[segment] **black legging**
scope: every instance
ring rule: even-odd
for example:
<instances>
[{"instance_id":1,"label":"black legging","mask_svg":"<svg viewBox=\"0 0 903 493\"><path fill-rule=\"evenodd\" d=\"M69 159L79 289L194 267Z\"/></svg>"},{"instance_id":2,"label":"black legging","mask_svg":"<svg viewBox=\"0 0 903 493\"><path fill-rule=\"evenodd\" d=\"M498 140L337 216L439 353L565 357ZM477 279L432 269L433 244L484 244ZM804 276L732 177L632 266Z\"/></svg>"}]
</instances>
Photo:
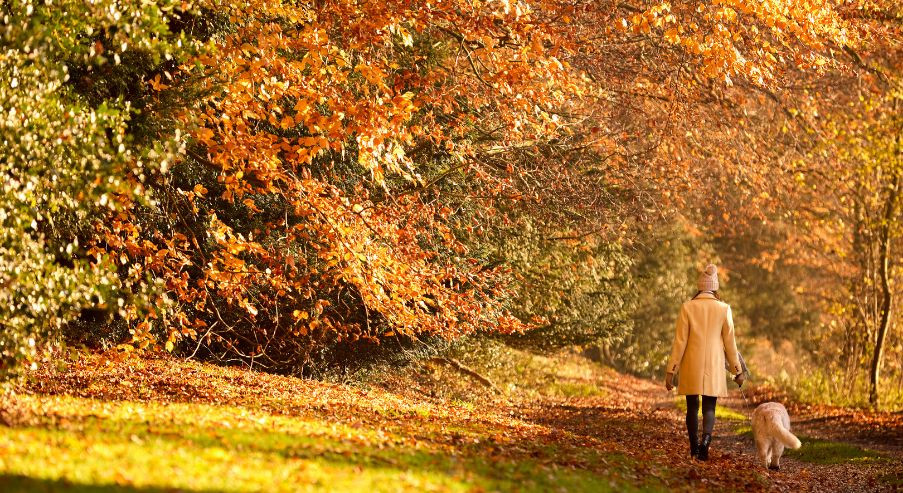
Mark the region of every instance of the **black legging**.
<instances>
[{"instance_id":1,"label":"black legging","mask_svg":"<svg viewBox=\"0 0 903 493\"><path fill-rule=\"evenodd\" d=\"M687 410L686 419L686 423L688 434L691 439L696 438L698 431L699 395L686 395ZM710 434L712 433L715 421L715 412L717 397L709 396L702 396L703 428L703 433Z\"/></svg>"}]
</instances>

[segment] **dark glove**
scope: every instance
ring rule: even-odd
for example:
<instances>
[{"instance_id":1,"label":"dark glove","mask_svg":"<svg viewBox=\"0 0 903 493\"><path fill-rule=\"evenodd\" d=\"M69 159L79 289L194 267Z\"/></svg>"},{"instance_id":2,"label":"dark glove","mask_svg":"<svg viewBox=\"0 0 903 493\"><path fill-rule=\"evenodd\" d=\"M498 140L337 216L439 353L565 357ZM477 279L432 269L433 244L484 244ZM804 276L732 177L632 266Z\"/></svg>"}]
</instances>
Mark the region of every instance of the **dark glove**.
<instances>
[{"instance_id":1,"label":"dark glove","mask_svg":"<svg viewBox=\"0 0 903 493\"><path fill-rule=\"evenodd\" d=\"M741 372L735 376L733 380L737 383L738 387L742 387L742 386L746 379L746 374L745 372Z\"/></svg>"},{"instance_id":2,"label":"dark glove","mask_svg":"<svg viewBox=\"0 0 903 493\"><path fill-rule=\"evenodd\" d=\"M674 374L670 372L667 372L665 378L665 386L668 391L671 391L674 387L673 382L673 378Z\"/></svg>"}]
</instances>

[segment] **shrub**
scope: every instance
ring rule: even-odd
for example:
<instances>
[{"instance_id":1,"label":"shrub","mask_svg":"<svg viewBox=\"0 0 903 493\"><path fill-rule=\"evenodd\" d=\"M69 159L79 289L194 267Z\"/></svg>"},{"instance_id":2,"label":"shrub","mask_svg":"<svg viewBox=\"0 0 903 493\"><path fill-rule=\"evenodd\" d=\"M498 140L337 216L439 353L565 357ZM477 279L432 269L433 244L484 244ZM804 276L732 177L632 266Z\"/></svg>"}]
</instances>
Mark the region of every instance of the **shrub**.
<instances>
[{"instance_id":1,"label":"shrub","mask_svg":"<svg viewBox=\"0 0 903 493\"><path fill-rule=\"evenodd\" d=\"M13 0L3 6L4 22L1 34L4 53L0 60L0 142L0 173L3 177L0 199L0 371L7 376L40 345L45 338L78 317L83 309L98 309L115 313L140 291L126 288L120 278L118 254L92 255L84 236L93 222L112 215L125 204L151 200L142 183L146 176L171 157L177 139L171 136L137 145L130 130L137 112L131 101L113 93L96 98L85 98L82 86L111 84L103 74L120 66L122 57L137 50L154 59L172 51L173 46L160 40L159 34L166 33L163 11L167 4L123 6L116 2L85 3L77 0L45 5Z\"/></svg>"}]
</instances>

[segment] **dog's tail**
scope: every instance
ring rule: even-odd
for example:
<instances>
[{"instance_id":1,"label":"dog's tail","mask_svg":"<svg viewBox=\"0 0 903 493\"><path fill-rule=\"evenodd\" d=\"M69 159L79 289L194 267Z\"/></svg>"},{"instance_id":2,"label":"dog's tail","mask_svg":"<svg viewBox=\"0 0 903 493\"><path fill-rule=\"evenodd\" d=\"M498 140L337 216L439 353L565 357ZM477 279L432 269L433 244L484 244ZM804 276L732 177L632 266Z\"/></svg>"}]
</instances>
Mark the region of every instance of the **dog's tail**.
<instances>
[{"instance_id":1,"label":"dog's tail","mask_svg":"<svg viewBox=\"0 0 903 493\"><path fill-rule=\"evenodd\" d=\"M772 420L771 425L774 431L774 435L786 446L792 449L798 449L802 446L800 440L785 427L779 417L775 416Z\"/></svg>"}]
</instances>

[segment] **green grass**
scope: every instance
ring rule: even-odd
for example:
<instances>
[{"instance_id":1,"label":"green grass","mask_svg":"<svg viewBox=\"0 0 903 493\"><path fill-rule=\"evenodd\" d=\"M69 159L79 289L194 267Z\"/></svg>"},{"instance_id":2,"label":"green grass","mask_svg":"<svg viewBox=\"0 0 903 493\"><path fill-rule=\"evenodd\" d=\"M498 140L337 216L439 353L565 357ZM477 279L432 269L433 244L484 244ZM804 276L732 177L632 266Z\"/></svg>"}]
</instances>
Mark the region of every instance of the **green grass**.
<instances>
[{"instance_id":1,"label":"green grass","mask_svg":"<svg viewBox=\"0 0 903 493\"><path fill-rule=\"evenodd\" d=\"M562 381L549 383L542 392L546 395L562 397L600 397L608 394L605 390L594 384L579 382L573 382Z\"/></svg>"},{"instance_id":2,"label":"green grass","mask_svg":"<svg viewBox=\"0 0 903 493\"><path fill-rule=\"evenodd\" d=\"M752 437L752 429L750 425L743 425L735 428L734 432L738 435L746 437Z\"/></svg>"},{"instance_id":3,"label":"green grass","mask_svg":"<svg viewBox=\"0 0 903 493\"><path fill-rule=\"evenodd\" d=\"M732 421L749 421L748 417L730 408L724 406L718 405L715 411L716 419L722 419ZM676 406L681 412L686 413L687 408L685 398L682 396L674 400ZM702 411L700 405L699 415L701 416Z\"/></svg>"},{"instance_id":4,"label":"green grass","mask_svg":"<svg viewBox=\"0 0 903 493\"><path fill-rule=\"evenodd\" d=\"M785 373L769 380L772 385L784 389L800 402L820 404L828 404L843 407L866 408L871 407L868 401L869 383L864 376L860 376L851 381L844 379L841 373L823 368L807 368L792 376ZM881 410L895 412L903 410L903 387L887 383L882 386L880 394ZM892 383L896 377L888 374L883 381Z\"/></svg>"},{"instance_id":5,"label":"green grass","mask_svg":"<svg viewBox=\"0 0 903 493\"><path fill-rule=\"evenodd\" d=\"M504 443L492 445L491 430L476 428L469 422L460 423L462 442L445 449L442 443L410 437L404 430L378 426L352 426L323 417L313 418L280 415L246 408L221 405L116 401L106 402L74 397L27 397L49 414L42 422L20 427L0 427L0 492L53 491L80 492L161 491L470 491L474 490L565 491L622 491L636 488L618 478L618 457L599 457L595 451L576 451L585 468L565 467L554 462L561 452L553 444L525 455L512 454ZM409 432L429 436L433 429L406 425ZM427 426L430 416L407 415L398 421L421 419ZM598 473L603 466L609 473Z\"/></svg>"},{"instance_id":6,"label":"green grass","mask_svg":"<svg viewBox=\"0 0 903 493\"><path fill-rule=\"evenodd\" d=\"M787 450L784 455L797 460L817 464L835 464L851 462L864 463L889 460L886 456L876 451L863 448L851 444L810 438L801 436L802 447L797 450Z\"/></svg>"},{"instance_id":7,"label":"green grass","mask_svg":"<svg viewBox=\"0 0 903 493\"><path fill-rule=\"evenodd\" d=\"M829 465L850 462L865 463L889 460L886 456L878 452L847 443L812 438L798 435L798 437L802 443L802 447L796 450L790 449L785 449L785 456L804 462ZM736 434L752 439L752 430L750 426L742 426L735 430Z\"/></svg>"},{"instance_id":8,"label":"green grass","mask_svg":"<svg viewBox=\"0 0 903 493\"><path fill-rule=\"evenodd\" d=\"M605 397L609 393L604 387L600 386L600 382L613 377L612 373L600 366L575 353L566 351L555 354L538 354L528 351L511 348L498 341L482 340L478 342L466 341L453 351L451 355L490 379L508 395L526 399L553 398L575 398ZM447 387L448 378L443 380L443 387Z\"/></svg>"}]
</instances>

